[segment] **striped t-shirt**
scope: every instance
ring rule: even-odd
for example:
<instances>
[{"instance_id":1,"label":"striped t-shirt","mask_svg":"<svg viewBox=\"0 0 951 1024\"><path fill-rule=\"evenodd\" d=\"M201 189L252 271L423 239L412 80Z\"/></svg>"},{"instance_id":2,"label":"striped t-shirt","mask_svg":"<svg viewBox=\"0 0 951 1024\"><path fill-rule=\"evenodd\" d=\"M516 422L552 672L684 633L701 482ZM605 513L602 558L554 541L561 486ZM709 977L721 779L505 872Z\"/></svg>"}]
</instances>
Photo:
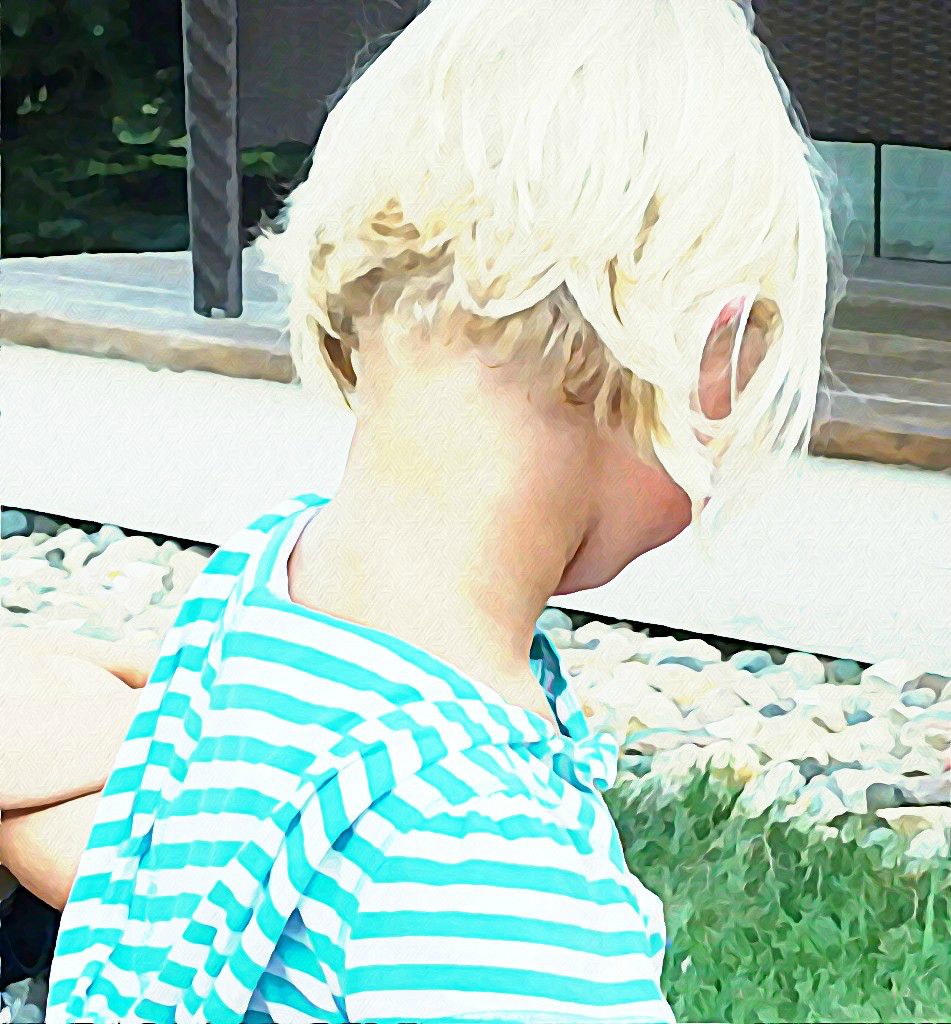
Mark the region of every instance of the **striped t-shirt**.
<instances>
[{"instance_id":1,"label":"striped t-shirt","mask_svg":"<svg viewBox=\"0 0 951 1024\"><path fill-rule=\"evenodd\" d=\"M328 499L306 493L265 514L215 552L193 584L167 637L105 788L62 920L51 971L48 1022L378 1022L671 1022L674 1017L658 986L666 936L661 903L626 868L616 828L599 791L615 782L618 748L612 735L592 732L546 635L537 629L530 658L560 726L503 700L492 688L390 634L301 606L288 597L287 560L300 534Z\"/></svg>"}]
</instances>

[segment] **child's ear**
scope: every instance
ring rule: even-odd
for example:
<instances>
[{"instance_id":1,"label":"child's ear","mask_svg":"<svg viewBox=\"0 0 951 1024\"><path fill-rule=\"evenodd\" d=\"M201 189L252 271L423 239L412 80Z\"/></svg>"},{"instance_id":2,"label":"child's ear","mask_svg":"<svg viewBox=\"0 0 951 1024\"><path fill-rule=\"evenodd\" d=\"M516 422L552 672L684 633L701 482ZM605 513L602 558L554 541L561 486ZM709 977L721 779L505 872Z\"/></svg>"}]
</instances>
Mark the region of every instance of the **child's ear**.
<instances>
[{"instance_id":1,"label":"child's ear","mask_svg":"<svg viewBox=\"0 0 951 1024\"><path fill-rule=\"evenodd\" d=\"M740 395L765 356L778 318L778 308L769 300L757 300L753 305L742 338L738 337L744 310L744 301L740 299L726 305L717 318L709 334L701 360L698 384L698 395L701 412L710 419L723 419L732 411L731 390L732 360L735 346L740 345L737 366L736 392Z\"/></svg>"}]
</instances>

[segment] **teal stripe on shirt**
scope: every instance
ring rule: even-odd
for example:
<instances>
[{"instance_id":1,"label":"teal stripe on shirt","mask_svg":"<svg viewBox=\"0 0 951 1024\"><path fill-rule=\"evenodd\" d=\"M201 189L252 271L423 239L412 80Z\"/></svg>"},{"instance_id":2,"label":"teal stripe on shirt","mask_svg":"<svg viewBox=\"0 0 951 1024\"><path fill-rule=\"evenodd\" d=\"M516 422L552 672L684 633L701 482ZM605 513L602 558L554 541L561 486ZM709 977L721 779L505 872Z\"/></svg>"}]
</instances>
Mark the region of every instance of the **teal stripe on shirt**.
<instances>
[{"instance_id":1,"label":"teal stripe on shirt","mask_svg":"<svg viewBox=\"0 0 951 1024\"><path fill-rule=\"evenodd\" d=\"M395 1001L409 1010L399 1020L439 1021L630 1020L633 1005L638 1020L673 1021L658 986L665 934L661 907L636 898L619 840L599 791L614 780L617 751L606 736L591 733L546 635L537 630L531 662L560 724L556 735L435 657L391 635L288 602L283 557L326 499L308 493L260 517L212 555L201 577L214 580L215 597L187 594L150 680L150 699L134 719L110 776L60 929L46 1014L51 1024L77 1019L104 1022L129 1013L137 1020L174 1021L176 1005L219 1024L280 1019L283 1011L343 1024L351 1006L370 1010L360 1017L390 1022ZM506 841L544 844L546 863L522 863L499 853ZM354 637L387 655L387 674L356 659ZM467 713L465 702L478 702L505 739L494 738ZM433 853L434 842L462 844L461 863L448 863ZM209 823L206 839L176 835L196 814ZM168 942L143 927L146 920L181 936ZM268 768L268 796L254 787L254 773ZM469 1011L475 1006L518 1001L511 1010ZM328 705L326 680L334 682L340 703ZM491 946L505 966L482 959ZM226 721L243 723L240 733L223 728ZM294 677L274 673L272 666L292 668ZM232 593L222 594L222 578L231 578ZM552 1000L565 1002L564 1015L552 1010ZM535 901L545 918L526 912ZM266 612L267 635L256 625Z\"/></svg>"}]
</instances>

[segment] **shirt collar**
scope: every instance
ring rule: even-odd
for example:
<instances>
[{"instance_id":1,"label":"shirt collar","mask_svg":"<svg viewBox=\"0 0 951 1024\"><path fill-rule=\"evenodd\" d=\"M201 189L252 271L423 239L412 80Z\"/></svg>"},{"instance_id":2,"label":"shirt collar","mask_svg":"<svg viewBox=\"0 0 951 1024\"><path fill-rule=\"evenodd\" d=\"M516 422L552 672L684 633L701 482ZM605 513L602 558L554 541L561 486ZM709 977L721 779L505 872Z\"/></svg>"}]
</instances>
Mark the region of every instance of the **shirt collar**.
<instances>
[{"instance_id":1,"label":"shirt collar","mask_svg":"<svg viewBox=\"0 0 951 1024\"><path fill-rule=\"evenodd\" d=\"M575 773L582 784L602 790L610 789L615 783L618 771L619 745L612 733L592 730L584 711L568 680L562 671L558 654L551 640L541 628L536 626L530 657L532 667L541 682L570 752Z\"/></svg>"}]
</instances>

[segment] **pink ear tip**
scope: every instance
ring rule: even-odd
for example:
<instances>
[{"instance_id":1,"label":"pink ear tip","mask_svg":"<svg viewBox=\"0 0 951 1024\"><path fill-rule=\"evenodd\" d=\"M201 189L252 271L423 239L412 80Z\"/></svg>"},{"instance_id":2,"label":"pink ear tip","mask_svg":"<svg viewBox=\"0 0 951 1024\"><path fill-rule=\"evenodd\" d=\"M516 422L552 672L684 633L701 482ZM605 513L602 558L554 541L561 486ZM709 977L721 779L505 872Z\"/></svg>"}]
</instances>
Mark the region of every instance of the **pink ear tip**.
<instances>
[{"instance_id":1,"label":"pink ear tip","mask_svg":"<svg viewBox=\"0 0 951 1024\"><path fill-rule=\"evenodd\" d=\"M725 306L719 315L713 327L713 332L717 331L728 324L737 317L741 315L743 311L745 301L742 297L732 301Z\"/></svg>"}]
</instances>

